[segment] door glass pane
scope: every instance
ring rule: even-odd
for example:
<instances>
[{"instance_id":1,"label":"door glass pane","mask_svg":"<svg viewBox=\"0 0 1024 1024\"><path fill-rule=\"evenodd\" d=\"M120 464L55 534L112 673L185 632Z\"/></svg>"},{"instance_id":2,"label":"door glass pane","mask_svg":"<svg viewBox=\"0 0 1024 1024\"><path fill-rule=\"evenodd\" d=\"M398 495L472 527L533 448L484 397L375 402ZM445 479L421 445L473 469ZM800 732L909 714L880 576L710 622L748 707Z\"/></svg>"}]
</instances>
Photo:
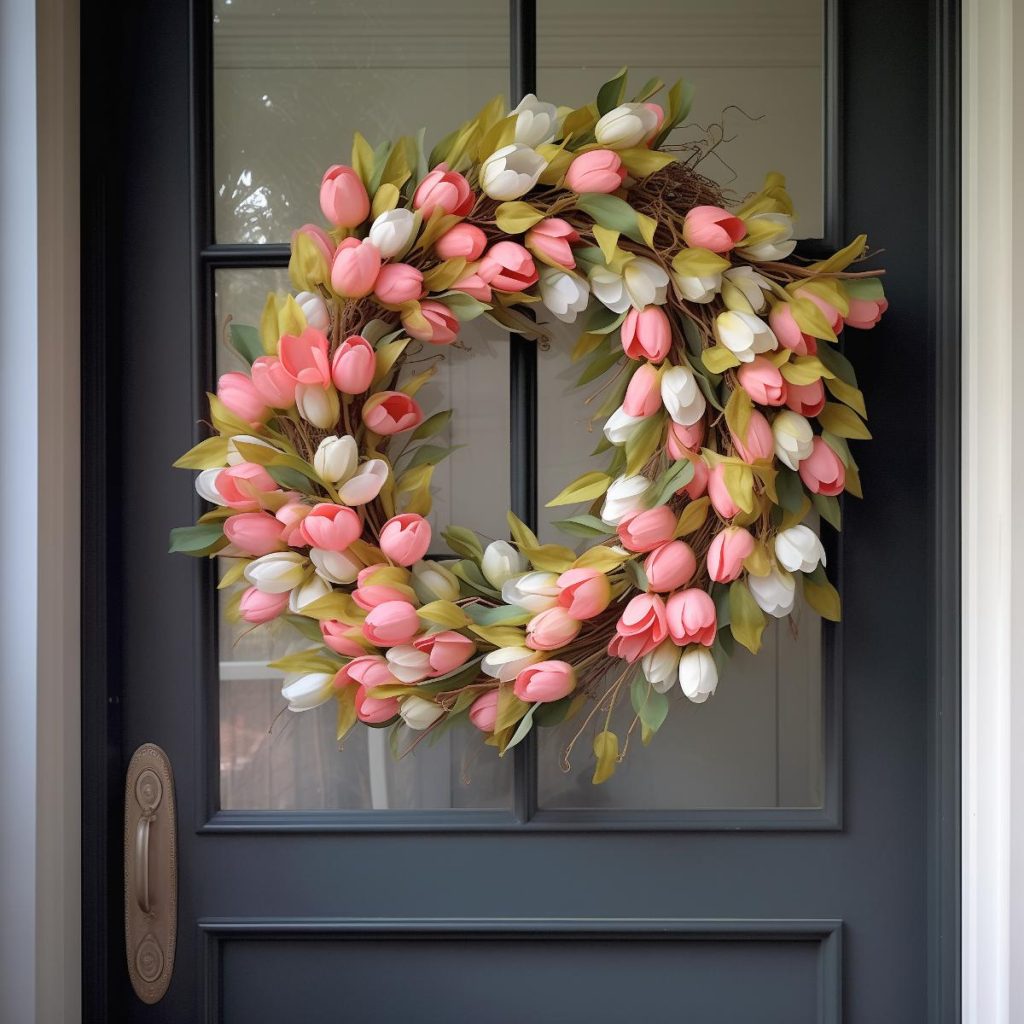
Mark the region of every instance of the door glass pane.
<instances>
[{"instance_id":1,"label":"door glass pane","mask_svg":"<svg viewBox=\"0 0 1024 1024\"><path fill-rule=\"evenodd\" d=\"M598 87L624 65L629 67L631 83L638 89L648 78L659 77L669 85L682 76L696 87L696 95L689 119L669 140L682 145L726 139L698 165L701 171L740 197L760 187L766 171L784 173L797 210L796 237L815 238L823 235L823 102L824 0L639 0L626 4L605 0L546 0L538 6L538 95L553 102L577 106L593 100Z\"/></svg>"},{"instance_id":2,"label":"door glass pane","mask_svg":"<svg viewBox=\"0 0 1024 1024\"><path fill-rule=\"evenodd\" d=\"M330 705L299 714L282 712L281 673L265 668L267 662L310 645L288 626L234 627L220 616L220 770L223 808L303 809L413 809L510 807L512 790L512 758L498 759L476 730L455 727L434 742L428 737L408 758L394 760L385 730L354 728L339 751L335 736L335 717ZM479 319L466 326L459 347L447 347L436 378L418 394L427 411L451 407L457 394L459 407L446 435L439 435L436 444L464 445L435 473L435 525L439 528L455 518L502 535L509 498L507 337ZM217 373L243 368L224 339L228 315L240 323L257 324L268 291L287 288L287 273L284 269L220 270L216 276ZM471 365L478 366L478 381L468 380ZM403 741L402 750L417 737L410 734Z\"/></svg>"},{"instance_id":3,"label":"door glass pane","mask_svg":"<svg viewBox=\"0 0 1024 1024\"><path fill-rule=\"evenodd\" d=\"M348 162L353 131L360 130L372 144L427 128L427 149L497 94L508 91L508 5L506 0L444 0L440 3L400 0L378 3L349 0L214 0L214 129L215 224L217 241L255 243L287 241L293 229L307 222L321 222L317 193L322 172L331 164Z\"/></svg>"}]
</instances>

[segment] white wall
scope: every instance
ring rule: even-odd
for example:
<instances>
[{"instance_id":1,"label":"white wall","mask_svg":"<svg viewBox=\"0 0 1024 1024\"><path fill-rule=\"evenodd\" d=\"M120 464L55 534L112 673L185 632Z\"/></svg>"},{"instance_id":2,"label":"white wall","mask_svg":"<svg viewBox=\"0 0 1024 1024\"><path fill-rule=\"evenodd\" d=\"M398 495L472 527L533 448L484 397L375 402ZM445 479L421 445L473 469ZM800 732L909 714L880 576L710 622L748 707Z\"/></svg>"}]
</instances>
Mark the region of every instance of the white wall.
<instances>
[{"instance_id":1,"label":"white wall","mask_svg":"<svg viewBox=\"0 0 1024 1024\"><path fill-rule=\"evenodd\" d=\"M73 1023L80 1019L80 879L78 607L79 513L78 290L78 5L68 0L0 0L0 279L3 283L5 312L0 339L0 471L3 475L0 533L4 540L0 569L0 645L4 666L0 685L0 1021Z\"/></svg>"}]
</instances>

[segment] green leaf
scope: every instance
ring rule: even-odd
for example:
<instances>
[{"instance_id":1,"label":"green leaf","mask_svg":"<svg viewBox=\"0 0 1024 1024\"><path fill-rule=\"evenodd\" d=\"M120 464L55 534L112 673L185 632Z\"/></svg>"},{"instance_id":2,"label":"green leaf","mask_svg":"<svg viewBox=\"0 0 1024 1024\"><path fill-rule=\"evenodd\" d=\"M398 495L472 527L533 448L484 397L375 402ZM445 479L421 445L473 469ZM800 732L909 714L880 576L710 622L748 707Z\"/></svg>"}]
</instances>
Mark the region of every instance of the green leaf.
<instances>
[{"instance_id":1,"label":"green leaf","mask_svg":"<svg viewBox=\"0 0 1024 1024\"><path fill-rule=\"evenodd\" d=\"M593 746L596 764L592 781L594 785L602 784L614 774L616 767L619 749L618 739L615 733L606 730L597 734L594 739Z\"/></svg>"},{"instance_id":2,"label":"green leaf","mask_svg":"<svg viewBox=\"0 0 1024 1024\"><path fill-rule=\"evenodd\" d=\"M503 605L494 608L471 602L464 605L462 610L478 625L488 626L507 625L525 625L534 615L519 606Z\"/></svg>"},{"instance_id":3,"label":"green leaf","mask_svg":"<svg viewBox=\"0 0 1024 1024\"><path fill-rule=\"evenodd\" d=\"M823 428L836 436L854 439L870 439L871 435L866 426L855 412L847 406L834 403L826 403L817 417Z\"/></svg>"},{"instance_id":4,"label":"green leaf","mask_svg":"<svg viewBox=\"0 0 1024 1024\"><path fill-rule=\"evenodd\" d=\"M728 369L738 366L741 362L736 355L724 345L716 345L703 350L700 357L702 365L710 372L716 374L722 374Z\"/></svg>"},{"instance_id":5,"label":"green leaf","mask_svg":"<svg viewBox=\"0 0 1024 1024\"><path fill-rule=\"evenodd\" d=\"M639 673L631 684L631 701L633 708L641 723L642 729L642 740L646 744L662 725L668 716L669 703L666 695L658 691Z\"/></svg>"},{"instance_id":6,"label":"green leaf","mask_svg":"<svg viewBox=\"0 0 1024 1024\"><path fill-rule=\"evenodd\" d=\"M805 575L803 582L803 593L808 605L824 618L830 621L837 622L841 620L841 603L839 595L834 586L826 579L822 582L815 582L810 575Z\"/></svg>"},{"instance_id":7,"label":"green leaf","mask_svg":"<svg viewBox=\"0 0 1024 1024\"><path fill-rule=\"evenodd\" d=\"M200 442L173 463L174 468L194 469L201 470L224 467L227 463L228 438L220 436L214 436Z\"/></svg>"},{"instance_id":8,"label":"green leaf","mask_svg":"<svg viewBox=\"0 0 1024 1024\"><path fill-rule=\"evenodd\" d=\"M591 471L580 476L566 487L553 499L546 503L546 507L553 507L561 505L572 504L595 500L604 494L611 482L611 478L607 474L595 471Z\"/></svg>"},{"instance_id":9,"label":"green leaf","mask_svg":"<svg viewBox=\"0 0 1024 1024\"><path fill-rule=\"evenodd\" d=\"M850 298L869 301L880 301L884 299L884 289L881 279L877 277L856 279L849 279L841 281L841 287Z\"/></svg>"},{"instance_id":10,"label":"green leaf","mask_svg":"<svg viewBox=\"0 0 1024 1024\"><path fill-rule=\"evenodd\" d=\"M804 492L801 480L797 473L780 465L775 483L780 506L788 512L796 513L800 510L804 497Z\"/></svg>"},{"instance_id":11,"label":"green leaf","mask_svg":"<svg viewBox=\"0 0 1024 1024\"><path fill-rule=\"evenodd\" d=\"M623 67L614 78L603 84L598 93L596 101L599 114L604 115L622 103L629 69Z\"/></svg>"},{"instance_id":12,"label":"green leaf","mask_svg":"<svg viewBox=\"0 0 1024 1024\"><path fill-rule=\"evenodd\" d=\"M837 530L841 531L841 511L839 502L836 497L817 493L812 495L812 505L821 517Z\"/></svg>"},{"instance_id":13,"label":"green leaf","mask_svg":"<svg viewBox=\"0 0 1024 1024\"><path fill-rule=\"evenodd\" d=\"M584 334L609 334L623 323L627 314L623 313L618 314L597 301L592 301L588 309Z\"/></svg>"},{"instance_id":14,"label":"green leaf","mask_svg":"<svg viewBox=\"0 0 1024 1024\"><path fill-rule=\"evenodd\" d=\"M540 704L534 716L534 724L539 727L547 728L557 725L573 716L587 699L587 695L581 691L556 701Z\"/></svg>"},{"instance_id":15,"label":"green leaf","mask_svg":"<svg viewBox=\"0 0 1024 1024\"><path fill-rule=\"evenodd\" d=\"M279 467L293 470L301 474L305 477L328 489L326 483L311 465L296 455L287 454L274 448L240 441L234 442L240 454L246 461L267 467Z\"/></svg>"},{"instance_id":16,"label":"green leaf","mask_svg":"<svg viewBox=\"0 0 1024 1024\"><path fill-rule=\"evenodd\" d=\"M279 670L286 673L336 673L343 662L340 658L336 659L328 656L326 648L319 646L288 655L269 663L267 667Z\"/></svg>"},{"instance_id":17,"label":"green leaf","mask_svg":"<svg viewBox=\"0 0 1024 1024\"><path fill-rule=\"evenodd\" d=\"M820 360L835 377L852 387L856 387L856 374L853 366L847 358L835 346L826 344L818 347L817 355Z\"/></svg>"},{"instance_id":18,"label":"green leaf","mask_svg":"<svg viewBox=\"0 0 1024 1024\"><path fill-rule=\"evenodd\" d=\"M523 740L529 732L532 726L535 713L540 704L534 703L520 720L518 726L510 739L498 756L503 756L510 750Z\"/></svg>"},{"instance_id":19,"label":"green leaf","mask_svg":"<svg viewBox=\"0 0 1024 1024\"><path fill-rule=\"evenodd\" d=\"M483 559L483 548L476 534L464 527L451 525L442 532L442 537L453 552L478 563Z\"/></svg>"},{"instance_id":20,"label":"green leaf","mask_svg":"<svg viewBox=\"0 0 1024 1024\"><path fill-rule=\"evenodd\" d=\"M466 322L474 319L487 312L491 309L490 305L482 302L464 292L455 290L446 292L432 297L446 306L454 313L460 322Z\"/></svg>"},{"instance_id":21,"label":"green leaf","mask_svg":"<svg viewBox=\"0 0 1024 1024\"><path fill-rule=\"evenodd\" d=\"M734 639L756 655L761 647L762 637L766 624L764 613L754 599L745 583L741 581L734 581L729 588L730 626Z\"/></svg>"},{"instance_id":22,"label":"green leaf","mask_svg":"<svg viewBox=\"0 0 1024 1024\"><path fill-rule=\"evenodd\" d=\"M263 347L259 329L252 325L233 323L229 324L229 336L230 344L241 357L250 365L258 358L264 355Z\"/></svg>"},{"instance_id":23,"label":"green leaf","mask_svg":"<svg viewBox=\"0 0 1024 1024\"><path fill-rule=\"evenodd\" d=\"M425 465L435 466L447 458L455 451L466 446L458 445L450 447L424 444L416 447L409 462L403 467L403 472Z\"/></svg>"},{"instance_id":24,"label":"green leaf","mask_svg":"<svg viewBox=\"0 0 1024 1024\"><path fill-rule=\"evenodd\" d=\"M174 528L170 531L170 553L182 553L197 557L205 556L222 547L226 544L226 539L223 534L223 527L222 522L200 524L195 526Z\"/></svg>"},{"instance_id":25,"label":"green leaf","mask_svg":"<svg viewBox=\"0 0 1024 1024\"><path fill-rule=\"evenodd\" d=\"M688 459L682 459L673 463L655 482L655 498L650 504L654 507L667 503L676 492L691 482L694 474L694 464Z\"/></svg>"},{"instance_id":26,"label":"green leaf","mask_svg":"<svg viewBox=\"0 0 1024 1024\"><path fill-rule=\"evenodd\" d=\"M630 434L625 443L624 448L626 455L626 472L631 475L639 473L658 449L664 432L665 417L663 413L657 413L649 417Z\"/></svg>"},{"instance_id":27,"label":"green leaf","mask_svg":"<svg viewBox=\"0 0 1024 1024\"><path fill-rule=\"evenodd\" d=\"M428 418L415 429L412 435L412 440L423 440L434 436L444 430L451 419L453 411L449 409L434 414Z\"/></svg>"},{"instance_id":28,"label":"green leaf","mask_svg":"<svg viewBox=\"0 0 1024 1024\"><path fill-rule=\"evenodd\" d=\"M615 196L601 193L585 193L577 196L576 207L591 216L596 223L606 229L624 234L640 244L647 244L641 231L637 213L627 202Z\"/></svg>"},{"instance_id":29,"label":"green leaf","mask_svg":"<svg viewBox=\"0 0 1024 1024\"><path fill-rule=\"evenodd\" d=\"M554 522L553 525L560 530L571 535L583 537L589 539L609 536L614 532L611 527L596 516L588 515L578 515Z\"/></svg>"}]
</instances>

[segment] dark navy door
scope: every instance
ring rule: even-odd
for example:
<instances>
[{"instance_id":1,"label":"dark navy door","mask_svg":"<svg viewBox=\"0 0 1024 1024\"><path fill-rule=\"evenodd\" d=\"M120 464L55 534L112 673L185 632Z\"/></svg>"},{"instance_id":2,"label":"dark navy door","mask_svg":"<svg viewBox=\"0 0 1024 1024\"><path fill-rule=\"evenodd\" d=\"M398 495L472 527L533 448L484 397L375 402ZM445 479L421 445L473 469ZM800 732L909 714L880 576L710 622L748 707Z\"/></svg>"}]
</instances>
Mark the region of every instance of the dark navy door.
<instances>
[{"instance_id":1,"label":"dark navy door","mask_svg":"<svg viewBox=\"0 0 1024 1024\"><path fill-rule=\"evenodd\" d=\"M520 1021L690 1021L696 1024L902 1024L955 1019L955 892L949 881L955 706L943 703L948 674L932 655L947 614L939 524L945 495L937 475L958 409L938 386L952 334L948 174L954 165L955 48L944 33L946 5L875 0L685 0L471 0L197 0L187 3L83 4L87 527L85 747L86 1019L123 1022ZM203 394L228 357L221 340L226 318L255 322L267 291L285 286L290 229L318 218L316 190L323 167L346 158L352 131L388 138L423 124L437 136L498 91L580 104L625 63L639 79L687 77L699 98L679 143L739 197L771 169L788 175L807 256L863 230L884 253L890 309L881 327L848 351L869 402L875 440L858 454L866 501L846 503L843 542L832 546L845 608L843 625L776 630L758 661L737 659L710 704L685 707L603 787L592 787L584 756L562 759L572 733L551 729L502 760L458 732L398 763L371 729L337 749L329 713L278 717L280 678L264 667L275 642L232 633L220 620L214 576L202 563L166 555L168 529L194 519L196 495L172 461L198 438ZM475 327L437 385L467 411L450 442L466 444L439 480L438 512L500 535L506 507L546 531L543 503L592 447L566 389L568 355ZM122 926L122 782L132 751L147 741L167 751L177 782L179 895L176 965L166 997L150 1007L128 984Z\"/></svg>"}]
</instances>

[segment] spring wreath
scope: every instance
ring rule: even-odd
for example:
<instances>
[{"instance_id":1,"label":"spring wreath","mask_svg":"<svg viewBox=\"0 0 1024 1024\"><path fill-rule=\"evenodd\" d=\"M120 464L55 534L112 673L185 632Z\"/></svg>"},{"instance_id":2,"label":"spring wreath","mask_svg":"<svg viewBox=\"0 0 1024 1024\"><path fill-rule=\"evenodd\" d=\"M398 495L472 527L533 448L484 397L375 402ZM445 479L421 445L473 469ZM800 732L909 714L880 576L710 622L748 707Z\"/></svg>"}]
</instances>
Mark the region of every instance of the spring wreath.
<instances>
[{"instance_id":1,"label":"spring wreath","mask_svg":"<svg viewBox=\"0 0 1024 1024\"><path fill-rule=\"evenodd\" d=\"M258 626L281 618L313 643L273 664L287 675L282 694L293 712L336 702L339 741L358 723L391 729L396 752L465 719L503 754L531 731L576 716L596 759L594 783L608 779L636 730L646 743L665 720L673 687L698 704L711 696L735 642L757 652L768 617L788 617L798 596L828 620L839 618L839 596L825 575L825 553L809 517L840 527L840 493L861 491L847 439L869 437L853 369L835 345L843 327L871 328L887 307L877 272L849 269L866 254L864 236L822 262L793 257L792 206L780 175L770 174L762 190L730 209L719 187L696 171L696 155L666 142L688 113L690 89L678 82L657 105L662 82L650 82L627 102L624 71L601 88L595 102L571 111L528 96L509 114L497 98L425 154L422 135L374 147L356 134L350 165L331 166L320 184L320 204L329 228L306 225L294 232L289 273L296 295L269 295L258 327L230 325L230 341L251 368L222 375L209 402L213 432L175 464L198 471L197 492L214 507L193 526L172 531L172 550L222 560L229 618ZM442 532L454 559L430 560L431 476L450 449L430 440L444 430L453 410L425 412L415 398L465 321L484 315L529 344L545 335L536 315L541 308L558 320L582 325L572 356L582 364L579 385L598 382L604 468L586 470L547 503L571 508L560 526L576 546L545 543L510 513L510 539L484 544L472 530L452 525Z\"/></svg>"}]
</instances>

